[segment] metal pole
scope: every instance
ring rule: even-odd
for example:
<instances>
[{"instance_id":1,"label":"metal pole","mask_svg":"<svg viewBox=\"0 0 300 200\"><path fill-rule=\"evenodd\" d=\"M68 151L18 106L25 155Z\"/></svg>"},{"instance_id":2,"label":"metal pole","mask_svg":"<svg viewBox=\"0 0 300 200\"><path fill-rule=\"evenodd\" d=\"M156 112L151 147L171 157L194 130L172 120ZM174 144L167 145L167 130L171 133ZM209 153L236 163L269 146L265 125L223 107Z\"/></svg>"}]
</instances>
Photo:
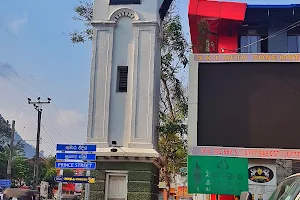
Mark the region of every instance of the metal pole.
<instances>
[{"instance_id":1,"label":"metal pole","mask_svg":"<svg viewBox=\"0 0 300 200\"><path fill-rule=\"evenodd\" d=\"M88 183L86 184L85 185L85 200L89 200L90 192L90 184ZM91 175L91 171L89 170L87 170L86 175L86 176L90 176ZM88 154L92 153L94 152L88 152Z\"/></svg>"},{"instance_id":2,"label":"metal pole","mask_svg":"<svg viewBox=\"0 0 300 200\"><path fill-rule=\"evenodd\" d=\"M62 188L63 184L61 181L58 185L58 192L57 199L60 200L61 200L62 194ZM58 175L63 176L63 169L60 169L60 174Z\"/></svg>"},{"instance_id":3,"label":"metal pole","mask_svg":"<svg viewBox=\"0 0 300 200\"><path fill-rule=\"evenodd\" d=\"M39 159L40 159L39 155L40 149L39 151L40 147L40 133L41 123L42 109L38 109L37 112L38 110L38 118L37 135L36 145L35 162L35 176L34 185L34 189L38 189L37 188L39 184Z\"/></svg>"},{"instance_id":4,"label":"metal pole","mask_svg":"<svg viewBox=\"0 0 300 200\"><path fill-rule=\"evenodd\" d=\"M10 142L10 151L8 160L7 173L7 177L10 181L11 179L11 175L12 165L13 149L14 145L14 141L15 125L15 120L13 120L12 123L11 135Z\"/></svg>"},{"instance_id":5,"label":"metal pole","mask_svg":"<svg viewBox=\"0 0 300 200\"><path fill-rule=\"evenodd\" d=\"M90 192L90 187L88 186L90 186L88 182L86 185L85 183L85 200L89 200ZM88 170L87 169L86 176L90 176L90 172L92 171Z\"/></svg>"},{"instance_id":6,"label":"metal pole","mask_svg":"<svg viewBox=\"0 0 300 200\"><path fill-rule=\"evenodd\" d=\"M36 190L39 184L39 164L40 156L39 158L40 142L40 133L41 123L42 109L42 105L45 104L49 104L51 100L50 98L46 99L49 101L43 101L45 102L40 101L40 97L38 97L36 102L32 102L30 98L28 98L28 102L29 104L33 104L35 109L38 111L38 125L37 130L36 147L35 160L34 171L33 188Z\"/></svg>"}]
</instances>

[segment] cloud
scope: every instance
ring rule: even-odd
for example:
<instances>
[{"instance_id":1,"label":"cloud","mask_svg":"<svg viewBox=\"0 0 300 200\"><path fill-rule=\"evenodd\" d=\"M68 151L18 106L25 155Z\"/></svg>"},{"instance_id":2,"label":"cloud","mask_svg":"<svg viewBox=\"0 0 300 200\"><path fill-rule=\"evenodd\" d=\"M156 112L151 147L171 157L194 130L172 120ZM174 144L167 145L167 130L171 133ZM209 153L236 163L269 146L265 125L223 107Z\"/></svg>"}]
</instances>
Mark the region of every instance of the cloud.
<instances>
[{"instance_id":1,"label":"cloud","mask_svg":"<svg viewBox=\"0 0 300 200\"><path fill-rule=\"evenodd\" d=\"M0 22L0 31L1 29L3 30L9 34L14 37L18 37L17 36L20 32L21 28L28 22L28 16L26 12L23 16L21 16L15 15L10 13L8 17L8 18L3 17Z\"/></svg>"},{"instance_id":2,"label":"cloud","mask_svg":"<svg viewBox=\"0 0 300 200\"><path fill-rule=\"evenodd\" d=\"M18 34L21 27L28 22L28 18L26 13L25 16L20 18L21 17L17 17L17 18L12 20L8 23L8 27L11 33L15 35L17 35Z\"/></svg>"}]
</instances>

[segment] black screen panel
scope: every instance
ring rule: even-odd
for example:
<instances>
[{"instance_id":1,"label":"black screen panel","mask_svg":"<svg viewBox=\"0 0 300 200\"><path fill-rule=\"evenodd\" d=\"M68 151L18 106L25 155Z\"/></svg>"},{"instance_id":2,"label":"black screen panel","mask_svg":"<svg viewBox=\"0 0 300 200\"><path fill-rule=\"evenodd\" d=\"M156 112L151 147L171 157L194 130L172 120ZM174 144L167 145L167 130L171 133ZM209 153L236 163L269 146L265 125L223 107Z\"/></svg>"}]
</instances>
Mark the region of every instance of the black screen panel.
<instances>
[{"instance_id":1,"label":"black screen panel","mask_svg":"<svg viewBox=\"0 0 300 200\"><path fill-rule=\"evenodd\" d=\"M198 146L218 146L260 148L292 148L299 149L300 145L300 63L199 63L198 104L198 135L197 140Z\"/></svg>"}]
</instances>

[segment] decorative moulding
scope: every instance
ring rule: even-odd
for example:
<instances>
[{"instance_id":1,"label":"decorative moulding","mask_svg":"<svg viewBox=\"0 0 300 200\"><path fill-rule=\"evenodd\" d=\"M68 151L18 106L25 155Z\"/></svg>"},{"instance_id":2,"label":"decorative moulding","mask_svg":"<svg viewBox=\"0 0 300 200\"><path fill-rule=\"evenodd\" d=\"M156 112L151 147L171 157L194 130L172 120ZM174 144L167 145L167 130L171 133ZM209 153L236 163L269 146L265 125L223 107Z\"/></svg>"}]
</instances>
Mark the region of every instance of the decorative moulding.
<instances>
[{"instance_id":1,"label":"decorative moulding","mask_svg":"<svg viewBox=\"0 0 300 200\"><path fill-rule=\"evenodd\" d=\"M128 17L132 19L133 21L137 21L140 20L139 14L135 11L129 8L120 8L116 10L110 15L108 20L111 21L115 21L115 22L122 17Z\"/></svg>"}]
</instances>

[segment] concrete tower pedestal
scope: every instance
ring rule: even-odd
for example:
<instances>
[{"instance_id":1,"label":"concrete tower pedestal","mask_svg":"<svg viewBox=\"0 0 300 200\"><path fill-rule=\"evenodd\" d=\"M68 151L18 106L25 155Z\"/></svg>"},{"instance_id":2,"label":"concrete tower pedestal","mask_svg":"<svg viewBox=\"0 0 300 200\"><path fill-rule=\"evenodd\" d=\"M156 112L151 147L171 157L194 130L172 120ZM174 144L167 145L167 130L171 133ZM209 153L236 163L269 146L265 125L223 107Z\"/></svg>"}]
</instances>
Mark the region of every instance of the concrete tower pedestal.
<instances>
[{"instance_id":1,"label":"concrete tower pedestal","mask_svg":"<svg viewBox=\"0 0 300 200\"><path fill-rule=\"evenodd\" d=\"M162 0L95 0L93 22L93 56L91 70L91 78L89 112L88 134L87 143L97 144L97 170L91 173L96 177L96 184L90 186L91 200L112 199L144 200L157 199L158 187L158 174L161 163L160 157L157 151L157 132L160 91L160 50L161 20L159 14L159 10Z\"/></svg>"}]
</instances>

